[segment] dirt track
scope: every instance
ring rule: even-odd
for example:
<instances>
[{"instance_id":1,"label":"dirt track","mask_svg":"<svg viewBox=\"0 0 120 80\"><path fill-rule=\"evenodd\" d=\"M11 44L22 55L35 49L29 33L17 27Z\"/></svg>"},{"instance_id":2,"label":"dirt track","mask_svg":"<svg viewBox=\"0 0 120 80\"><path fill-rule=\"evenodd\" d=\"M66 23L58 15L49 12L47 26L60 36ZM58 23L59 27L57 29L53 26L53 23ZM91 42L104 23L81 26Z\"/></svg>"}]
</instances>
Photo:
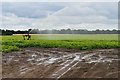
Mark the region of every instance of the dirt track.
<instances>
[{"instance_id":1,"label":"dirt track","mask_svg":"<svg viewBox=\"0 0 120 80\"><path fill-rule=\"evenodd\" d=\"M30 48L24 48L26 49L21 49L21 51L4 54L3 52L2 57L2 70L3 68L2 74L3 78L57 78L55 79L63 78L116 78L118 77L118 73L120 73L120 72L118 69L118 62L119 60L117 54L118 54L118 50L116 49L103 49L88 51L66 50L68 49L58 49L54 48L50 49Z\"/></svg>"}]
</instances>

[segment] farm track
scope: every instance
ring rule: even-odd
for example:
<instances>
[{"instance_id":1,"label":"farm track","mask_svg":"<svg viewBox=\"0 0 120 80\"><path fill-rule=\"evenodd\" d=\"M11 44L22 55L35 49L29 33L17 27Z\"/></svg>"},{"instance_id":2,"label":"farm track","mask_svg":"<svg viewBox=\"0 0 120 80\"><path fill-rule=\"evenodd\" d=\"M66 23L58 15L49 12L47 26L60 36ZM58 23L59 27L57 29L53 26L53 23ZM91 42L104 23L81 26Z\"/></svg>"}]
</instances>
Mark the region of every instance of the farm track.
<instances>
[{"instance_id":1,"label":"farm track","mask_svg":"<svg viewBox=\"0 0 120 80\"><path fill-rule=\"evenodd\" d=\"M64 49L52 48L48 49L34 48L24 48L20 50L22 51L17 52L13 52L5 54L3 52L2 57L2 70L3 68L2 75L3 73L2 77L5 78L57 78L55 79L64 78L116 78L118 77L118 73L120 73L120 72L118 69L118 61L120 60L117 55L118 54L118 50L116 49L103 49L88 51L84 51L72 50Z\"/></svg>"}]
</instances>

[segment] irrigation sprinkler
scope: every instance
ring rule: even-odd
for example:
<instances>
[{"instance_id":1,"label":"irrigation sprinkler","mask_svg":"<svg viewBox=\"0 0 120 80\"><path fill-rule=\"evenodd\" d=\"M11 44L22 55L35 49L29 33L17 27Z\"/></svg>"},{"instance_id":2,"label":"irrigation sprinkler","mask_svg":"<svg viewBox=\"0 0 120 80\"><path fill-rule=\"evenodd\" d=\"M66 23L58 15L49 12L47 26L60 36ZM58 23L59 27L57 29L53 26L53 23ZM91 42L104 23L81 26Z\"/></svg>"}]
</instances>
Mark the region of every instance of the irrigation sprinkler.
<instances>
[{"instance_id":1,"label":"irrigation sprinkler","mask_svg":"<svg viewBox=\"0 0 120 80\"><path fill-rule=\"evenodd\" d=\"M30 33L32 30L33 29L29 29L27 34L24 34L23 37L24 40L31 40L31 37Z\"/></svg>"}]
</instances>

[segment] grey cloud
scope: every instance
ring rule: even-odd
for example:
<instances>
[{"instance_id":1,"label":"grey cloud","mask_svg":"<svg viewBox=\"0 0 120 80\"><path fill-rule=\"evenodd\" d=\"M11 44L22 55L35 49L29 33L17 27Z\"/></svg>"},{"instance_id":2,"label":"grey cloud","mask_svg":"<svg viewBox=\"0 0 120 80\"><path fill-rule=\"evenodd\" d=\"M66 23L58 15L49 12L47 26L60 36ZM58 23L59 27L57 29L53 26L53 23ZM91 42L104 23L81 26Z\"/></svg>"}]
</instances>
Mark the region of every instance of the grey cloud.
<instances>
[{"instance_id":1,"label":"grey cloud","mask_svg":"<svg viewBox=\"0 0 120 80\"><path fill-rule=\"evenodd\" d=\"M81 5L77 5L73 4L75 5L70 5L68 8L66 5L66 8L60 11L59 12L59 13L55 14L56 18L57 16L61 22L65 22L69 24L73 24L88 23L94 23L109 24L117 24L117 16L118 18L117 13L118 15L117 7L117 3L102 3L104 4L100 3L91 3L93 4L86 5L81 7ZM76 4L78 4L77 2ZM80 2L79 4L81 4Z\"/></svg>"},{"instance_id":2,"label":"grey cloud","mask_svg":"<svg viewBox=\"0 0 120 80\"><path fill-rule=\"evenodd\" d=\"M56 11L62 8L63 8L63 6L55 5L54 5L50 3L36 3L38 2L34 3L28 3L30 2L26 3L23 2L19 3L14 2L12 3L3 3L2 7L3 9L2 8L3 14L8 13L12 13L18 16L19 17L34 18L46 18L49 13L51 14Z\"/></svg>"},{"instance_id":3,"label":"grey cloud","mask_svg":"<svg viewBox=\"0 0 120 80\"><path fill-rule=\"evenodd\" d=\"M28 26L28 28L32 28L47 29L52 29L69 28L74 28L78 29L80 28L84 28L89 29L87 28L94 29L92 28L97 29L97 25L99 29L101 25L101 30L102 29L112 29L118 27L116 26L117 24L117 6L116 4L118 3L10 3L12 4L5 3L3 9L3 20L4 26L6 25L8 26L12 24L17 27L20 28L20 26ZM86 26L86 24L91 24L89 25ZM6 7L10 6L9 7L9 8ZM89 27L91 26L92 26L91 28ZM100 25L98 25L99 23Z\"/></svg>"}]
</instances>

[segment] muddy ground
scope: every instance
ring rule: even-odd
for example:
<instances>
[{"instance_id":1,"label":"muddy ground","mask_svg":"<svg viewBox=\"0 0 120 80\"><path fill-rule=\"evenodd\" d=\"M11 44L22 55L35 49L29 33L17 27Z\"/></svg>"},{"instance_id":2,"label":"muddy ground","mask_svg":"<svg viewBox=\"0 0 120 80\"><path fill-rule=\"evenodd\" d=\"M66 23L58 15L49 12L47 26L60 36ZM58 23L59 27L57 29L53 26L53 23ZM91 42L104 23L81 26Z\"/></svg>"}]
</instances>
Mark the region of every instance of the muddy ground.
<instances>
[{"instance_id":1,"label":"muddy ground","mask_svg":"<svg viewBox=\"0 0 120 80\"><path fill-rule=\"evenodd\" d=\"M120 60L118 57L118 49L100 49L88 51L70 50L66 49L62 49L54 48L50 49L32 48L24 48L20 50L22 51L17 52L5 53L2 54L2 77L5 78L57 78L55 79L64 78L118 78L118 73L120 73L120 71L118 70L118 66L120 68L118 65L118 61Z\"/></svg>"}]
</instances>

